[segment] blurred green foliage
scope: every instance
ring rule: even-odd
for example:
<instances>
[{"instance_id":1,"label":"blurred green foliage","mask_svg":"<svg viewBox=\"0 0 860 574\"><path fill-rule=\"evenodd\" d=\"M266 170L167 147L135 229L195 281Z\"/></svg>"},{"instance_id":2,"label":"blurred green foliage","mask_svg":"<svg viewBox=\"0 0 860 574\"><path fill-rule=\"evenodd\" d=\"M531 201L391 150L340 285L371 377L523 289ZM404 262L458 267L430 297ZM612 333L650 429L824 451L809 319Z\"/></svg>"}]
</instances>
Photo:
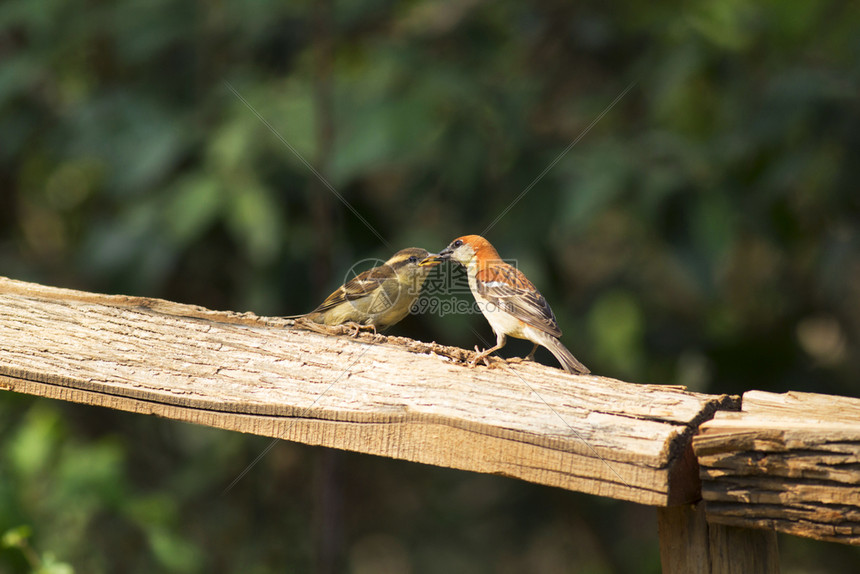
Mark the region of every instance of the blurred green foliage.
<instances>
[{"instance_id":1,"label":"blurred green foliage","mask_svg":"<svg viewBox=\"0 0 860 574\"><path fill-rule=\"evenodd\" d=\"M57 561L52 553L48 552L40 555L33 549L28 540L32 535L32 529L25 525L8 530L4 533L0 542L4 548L16 548L20 550L23 556L27 561L33 574L74 574L74 570L70 565Z\"/></svg>"},{"instance_id":2,"label":"blurred green foliage","mask_svg":"<svg viewBox=\"0 0 860 574\"><path fill-rule=\"evenodd\" d=\"M192 3L159 1L79 2L4 0L0 10L0 274L96 291L146 295L263 314L291 314L310 309L337 285L352 262L414 245L437 251L457 235L482 232L530 186L530 191L485 233L505 258L516 259L551 302L573 352L596 372L639 382L683 384L707 392L807 390L857 396L860 331L860 14L853 3L714 0L694 4L431 1ZM0 403L0 532L26 524L43 564L85 572L263 572L320 570L319 538L334 540L334 569L358 572L659 571L655 534L640 527L650 510L508 481L341 454L335 489L344 499L336 537L320 518L327 495L315 491L320 450L281 443L226 496L219 493L267 444L264 439L8 395ZM484 319L475 316L411 317L394 332L469 347L492 335ZM850 571L855 549L793 540L786 550L792 572ZM35 567L15 545L0 551L0 571L29 572ZM534 181L632 81L636 84L540 181ZM298 158L308 161L388 243L382 243ZM509 354L528 350L512 341Z\"/></svg>"}]
</instances>

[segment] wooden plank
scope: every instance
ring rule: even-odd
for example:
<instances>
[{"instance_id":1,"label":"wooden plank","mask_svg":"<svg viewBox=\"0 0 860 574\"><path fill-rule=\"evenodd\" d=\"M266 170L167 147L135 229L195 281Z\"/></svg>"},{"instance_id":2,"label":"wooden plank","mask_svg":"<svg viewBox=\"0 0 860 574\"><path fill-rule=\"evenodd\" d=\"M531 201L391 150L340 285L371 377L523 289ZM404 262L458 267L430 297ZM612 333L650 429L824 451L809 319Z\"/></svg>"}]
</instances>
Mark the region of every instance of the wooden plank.
<instances>
[{"instance_id":1,"label":"wooden plank","mask_svg":"<svg viewBox=\"0 0 860 574\"><path fill-rule=\"evenodd\" d=\"M693 442L700 466L703 498L707 502L708 521L735 526L766 528L802 536L851 544L860 544L860 399L796 392L780 394L751 391L744 395L742 412L718 413L714 419L704 424Z\"/></svg>"},{"instance_id":2,"label":"wooden plank","mask_svg":"<svg viewBox=\"0 0 860 574\"><path fill-rule=\"evenodd\" d=\"M694 500L700 495L696 464L689 442L696 426L720 408L730 408L737 403L732 397L702 395L674 387L632 384L596 376L580 377L534 363L471 369L457 361L470 356L470 351L400 338L365 334L355 338L319 334L298 328L290 320L216 311L152 299L102 295L52 288L0 278L0 387L19 392L169 418L294 441L486 473L495 473L553 486L658 506Z\"/></svg>"},{"instance_id":3,"label":"wooden plank","mask_svg":"<svg viewBox=\"0 0 860 574\"><path fill-rule=\"evenodd\" d=\"M740 528L708 522L703 504L658 508L658 526L662 567L663 574L779 574L779 560L776 535L774 531L769 531Z\"/></svg>"}]
</instances>

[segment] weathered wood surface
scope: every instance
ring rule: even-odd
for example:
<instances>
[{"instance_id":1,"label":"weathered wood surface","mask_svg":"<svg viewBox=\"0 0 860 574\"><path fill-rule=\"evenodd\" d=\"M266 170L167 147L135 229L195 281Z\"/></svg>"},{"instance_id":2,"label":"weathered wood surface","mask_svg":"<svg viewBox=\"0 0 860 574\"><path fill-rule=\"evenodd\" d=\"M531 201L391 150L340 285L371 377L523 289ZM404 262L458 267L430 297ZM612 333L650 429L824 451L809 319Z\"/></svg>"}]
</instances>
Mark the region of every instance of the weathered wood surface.
<instances>
[{"instance_id":1,"label":"weathered wood surface","mask_svg":"<svg viewBox=\"0 0 860 574\"><path fill-rule=\"evenodd\" d=\"M54 288L0 278L0 388L318 445L486 473L495 473L553 486L659 506L693 500L699 496L698 476L689 441L698 424L711 417L715 409L736 407L736 398L696 394L674 387L630 384L595 376L575 376L536 363L469 369L453 359L469 356L469 351L399 338L365 335L354 338L320 334L296 328L290 320L216 311L153 299L101 295Z\"/></svg>"},{"instance_id":2,"label":"weathered wood surface","mask_svg":"<svg viewBox=\"0 0 860 574\"><path fill-rule=\"evenodd\" d=\"M707 522L703 503L658 508L658 524L662 570L663 574L778 574L780 570L776 531L741 528Z\"/></svg>"},{"instance_id":3,"label":"weathered wood surface","mask_svg":"<svg viewBox=\"0 0 860 574\"><path fill-rule=\"evenodd\" d=\"M745 527L769 528L797 535L851 544L860 544L860 399L816 394L791 392L784 394L751 391L744 394L742 412L722 412L701 427L701 433L694 438L694 448L699 460L708 521Z\"/></svg>"},{"instance_id":4,"label":"weathered wood surface","mask_svg":"<svg viewBox=\"0 0 860 574\"><path fill-rule=\"evenodd\" d=\"M711 574L708 540L708 526L705 520L703 507L695 508L691 505L680 505L676 506L657 508L657 523L659 536L662 574Z\"/></svg>"}]
</instances>

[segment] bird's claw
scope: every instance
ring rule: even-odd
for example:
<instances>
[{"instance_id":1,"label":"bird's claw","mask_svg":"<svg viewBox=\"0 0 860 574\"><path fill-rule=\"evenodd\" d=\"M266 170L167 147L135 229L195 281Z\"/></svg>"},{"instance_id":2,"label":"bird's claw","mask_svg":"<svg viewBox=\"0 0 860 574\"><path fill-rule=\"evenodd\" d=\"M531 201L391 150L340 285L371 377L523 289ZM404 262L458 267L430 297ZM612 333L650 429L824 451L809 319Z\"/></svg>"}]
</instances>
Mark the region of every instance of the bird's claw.
<instances>
[{"instance_id":1,"label":"bird's claw","mask_svg":"<svg viewBox=\"0 0 860 574\"><path fill-rule=\"evenodd\" d=\"M471 369L472 368L476 367L479 361L483 361L485 366L489 367L492 365L489 361L488 357L484 352L480 351L476 344L475 351L477 354L468 365Z\"/></svg>"},{"instance_id":2,"label":"bird's claw","mask_svg":"<svg viewBox=\"0 0 860 574\"><path fill-rule=\"evenodd\" d=\"M488 366L487 367L491 366L486 356L482 356L484 357L477 357L475 358L468 364L469 368L474 368L477 366L478 362L479 361L483 362L484 366Z\"/></svg>"}]
</instances>

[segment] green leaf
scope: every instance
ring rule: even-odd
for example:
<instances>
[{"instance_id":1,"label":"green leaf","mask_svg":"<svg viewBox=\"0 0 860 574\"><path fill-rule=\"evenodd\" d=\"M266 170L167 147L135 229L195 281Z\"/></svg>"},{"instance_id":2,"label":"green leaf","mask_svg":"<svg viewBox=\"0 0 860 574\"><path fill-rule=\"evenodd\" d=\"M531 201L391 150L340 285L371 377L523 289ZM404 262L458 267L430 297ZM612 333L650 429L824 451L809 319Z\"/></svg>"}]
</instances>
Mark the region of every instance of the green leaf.
<instances>
[{"instance_id":1,"label":"green leaf","mask_svg":"<svg viewBox=\"0 0 860 574\"><path fill-rule=\"evenodd\" d=\"M54 409L36 405L31 408L22 424L8 446L13 467L24 476L32 476L40 472L50 465L54 458L60 437L60 418Z\"/></svg>"},{"instance_id":2,"label":"green leaf","mask_svg":"<svg viewBox=\"0 0 860 574\"><path fill-rule=\"evenodd\" d=\"M26 540L32 536L32 530L30 526L26 525L22 525L6 531L2 537L2 546L8 548L19 548L26 544Z\"/></svg>"},{"instance_id":3,"label":"green leaf","mask_svg":"<svg viewBox=\"0 0 860 574\"><path fill-rule=\"evenodd\" d=\"M64 562L58 562L52 552L45 552L42 557L40 568L35 569L34 574L74 574L74 568L70 565Z\"/></svg>"},{"instance_id":4,"label":"green leaf","mask_svg":"<svg viewBox=\"0 0 860 574\"><path fill-rule=\"evenodd\" d=\"M640 306L631 293L620 290L614 290L606 293L597 300L589 315L589 325L595 348L602 362L609 365L616 371L633 378L641 364L644 326L644 317Z\"/></svg>"},{"instance_id":5,"label":"green leaf","mask_svg":"<svg viewBox=\"0 0 860 574\"><path fill-rule=\"evenodd\" d=\"M195 173L178 181L170 192L167 202L167 207L164 214L169 232L179 245L184 247L200 237L215 220L224 204L223 196L225 192L219 180L207 173Z\"/></svg>"},{"instance_id":6,"label":"green leaf","mask_svg":"<svg viewBox=\"0 0 860 574\"><path fill-rule=\"evenodd\" d=\"M233 233L242 243L249 257L257 264L264 264L271 261L279 251L282 239L281 232L281 221L278 207L271 196L269 190L263 187L255 181L248 181L239 189L233 190L229 195L229 204L227 210L228 223Z\"/></svg>"}]
</instances>

